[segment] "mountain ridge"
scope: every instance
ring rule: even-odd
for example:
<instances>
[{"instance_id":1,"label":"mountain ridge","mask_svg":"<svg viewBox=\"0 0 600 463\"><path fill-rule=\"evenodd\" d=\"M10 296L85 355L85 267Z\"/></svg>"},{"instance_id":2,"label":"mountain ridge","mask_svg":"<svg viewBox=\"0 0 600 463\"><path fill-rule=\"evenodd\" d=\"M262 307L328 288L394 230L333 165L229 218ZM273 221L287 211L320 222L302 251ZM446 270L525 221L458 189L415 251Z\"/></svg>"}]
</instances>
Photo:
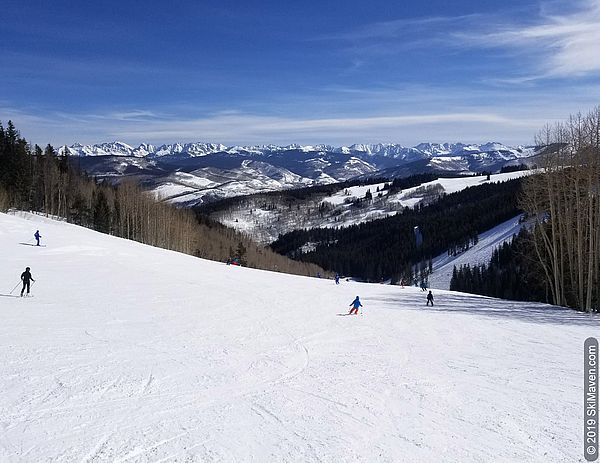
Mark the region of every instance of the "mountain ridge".
<instances>
[{"instance_id":1,"label":"mountain ridge","mask_svg":"<svg viewBox=\"0 0 600 463\"><path fill-rule=\"evenodd\" d=\"M261 145L244 147L205 143L179 143L158 146L142 143L137 148L120 141L102 144L85 146L78 144L67 147L70 159L81 169L100 180L119 182L128 178L140 182L144 188L155 192L160 199L186 206L193 206L229 197L339 182L351 179L387 178L391 179L415 174L436 172L445 174L468 175L484 172L497 172L507 165L522 164L535 165L539 147L512 147L496 142L488 142L482 145L458 143L424 143L408 148L398 144L358 144L336 148L329 145ZM58 152L66 153L64 145Z\"/></svg>"},{"instance_id":2,"label":"mountain ridge","mask_svg":"<svg viewBox=\"0 0 600 463\"><path fill-rule=\"evenodd\" d=\"M498 142L474 143L469 144L460 142L452 143L438 143L426 142L410 147L395 143L355 144L337 147L325 144L309 145L294 144L284 145L260 145L242 146L236 145L228 146L219 143L193 142L184 143L180 142L158 145L146 143L141 143L136 147L120 141L114 141L95 144L84 145L77 143L70 146L64 145L59 149L59 153L63 154L68 150L68 155L85 157L94 156L148 157L149 158L171 156L199 157L215 153L221 153L247 155L266 155L279 152L296 151L307 153L330 153L351 155L378 156L406 161L442 156L471 156L481 153L488 153L505 154L514 158L528 157L534 154L535 146L510 146Z\"/></svg>"}]
</instances>

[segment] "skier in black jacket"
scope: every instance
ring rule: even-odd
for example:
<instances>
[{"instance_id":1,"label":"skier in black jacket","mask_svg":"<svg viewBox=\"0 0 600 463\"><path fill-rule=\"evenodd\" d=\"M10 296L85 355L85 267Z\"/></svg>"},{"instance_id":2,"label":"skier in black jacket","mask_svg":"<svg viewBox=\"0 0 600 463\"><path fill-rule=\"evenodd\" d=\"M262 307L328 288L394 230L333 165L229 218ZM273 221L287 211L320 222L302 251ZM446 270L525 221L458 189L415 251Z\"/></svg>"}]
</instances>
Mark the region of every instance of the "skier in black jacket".
<instances>
[{"instance_id":1,"label":"skier in black jacket","mask_svg":"<svg viewBox=\"0 0 600 463\"><path fill-rule=\"evenodd\" d=\"M434 299L433 295L431 291L429 291L429 293L427 295L427 304L426 304L428 307L430 303L432 307L434 304Z\"/></svg>"},{"instance_id":2,"label":"skier in black jacket","mask_svg":"<svg viewBox=\"0 0 600 463\"><path fill-rule=\"evenodd\" d=\"M23 297L23 292L24 294L25 289L27 289L27 295L29 295L30 291L30 283L31 281L35 281L32 277L31 273L30 272L30 267L26 267L25 271L21 274L21 279L23 283L23 287L21 291L21 297Z\"/></svg>"}]
</instances>

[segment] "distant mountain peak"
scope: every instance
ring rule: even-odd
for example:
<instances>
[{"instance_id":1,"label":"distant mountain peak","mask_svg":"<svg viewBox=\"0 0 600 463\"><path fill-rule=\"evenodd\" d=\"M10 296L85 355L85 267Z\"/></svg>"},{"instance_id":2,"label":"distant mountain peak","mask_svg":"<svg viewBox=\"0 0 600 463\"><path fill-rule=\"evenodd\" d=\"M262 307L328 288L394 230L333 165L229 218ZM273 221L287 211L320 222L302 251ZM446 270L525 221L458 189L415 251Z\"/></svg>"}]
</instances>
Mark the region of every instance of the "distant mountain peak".
<instances>
[{"instance_id":1,"label":"distant mountain peak","mask_svg":"<svg viewBox=\"0 0 600 463\"><path fill-rule=\"evenodd\" d=\"M356 144L337 147L323 144L309 145L291 144L283 146L276 145L234 146L227 146L222 144L202 142L183 143L179 142L157 146L147 143L142 143L135 148L126 143L118 141L89 145L83 145L76 143L68 147L69 154L75 156L117 156L150 157L179 156L196 157L219 153L247 155L251 154L262 155L292 151L311 153L332 153L365 156L378 156L405 161L409 161L444 156L471 156L475 154L484 155L488 153L505 153L519 157L525 157L531 155L534 147L511 147L498 142L489 142L481 144L449 143L438 143L426 142L410 147L392 143ZM59 152L64 152L64 146Z\"/></svg>"}]
</instances>

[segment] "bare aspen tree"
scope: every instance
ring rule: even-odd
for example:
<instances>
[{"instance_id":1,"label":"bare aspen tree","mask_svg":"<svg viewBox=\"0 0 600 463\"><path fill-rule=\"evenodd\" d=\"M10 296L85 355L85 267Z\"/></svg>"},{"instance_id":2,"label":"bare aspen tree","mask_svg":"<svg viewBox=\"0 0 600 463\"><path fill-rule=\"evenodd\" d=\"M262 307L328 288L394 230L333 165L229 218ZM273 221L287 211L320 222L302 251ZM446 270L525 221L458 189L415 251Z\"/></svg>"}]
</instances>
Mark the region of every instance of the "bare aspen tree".
<instances>
[{"instance_id":1,"label":"bare aspen tree","mask_svg":"<svg viewBox=\"0 0 600 463\"><path fill-rule=\"evenodd\" d=\"M7 211L10 205L10 199L9 195L4 189L0 187L0 211L4 212Z\"/></svg>"},{"instance_id":2,"label":"bare aspen tree","mask_svg":"<svg viewBox=\"0 0 600 463\"><path fill-rule=\"evenodd\" d=\"M599 274L600 232L600 200L599 196L600 180L600 106L585 116L578 114L570 117L566 122L545 127L536 138L537 144L545 148L542 165L542 173L531 177L525 183L521 206L537 221L533 232L533 244L538 260L542 267L555 304L574 307L590 312L600 304Z\"/></svg>"}]
</instances>

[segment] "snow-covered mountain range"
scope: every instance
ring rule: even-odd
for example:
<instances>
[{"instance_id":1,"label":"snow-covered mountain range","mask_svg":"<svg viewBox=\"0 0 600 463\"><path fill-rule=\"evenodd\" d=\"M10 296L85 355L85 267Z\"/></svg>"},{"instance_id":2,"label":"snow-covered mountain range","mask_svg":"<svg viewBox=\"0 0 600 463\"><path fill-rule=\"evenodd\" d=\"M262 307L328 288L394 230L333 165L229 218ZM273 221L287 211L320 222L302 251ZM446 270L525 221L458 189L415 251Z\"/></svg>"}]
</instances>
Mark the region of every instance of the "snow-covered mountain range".
<instances>
[{"instance_id":1,"label":"snow-covered mountain range","mask_svg":"<svg viewBox=\"0 0 600 463\"><path fill-rule=\"evenodd\" d=\"M166 200L191 206L233 196L339 182L358 177L367 178L397 178L417 173L434 172L469 174L485 170L494 172L508 164L533 163L539 148L531 146L512 147L499 143L472 144L456 143L423 143L409 148L398 144L359 144L337 147L326 145L295 145L228 146L211 143L177 143L158 146L143 143L136 147L120 142L112 142L93 145L75 144L69 147L63 146L58 152L68 153L81 169L96 177L116 182L132 177Z\"/></svg>"},{"instance_id":2,"label":"snow-covered mountain range","mask_svg":"<svg viewBox=\"0 0 600 463\"><path fill-rule=\"evenodd\" d=\"M501 156L512 159L530 156L534 154L535 148L530 146L511 147L500 143L493 142L482 144L444 143L422 143L410 148L399 144L388 143L368 144L355 144L348 146L335 147L330 145L303 145L293 144L284 146L272 145L242 146L227 146L220 144L199 142L164 144L160 146L144 143L134 147L122 142L116 141L112 142L89 145L82 145L77 143L68 147L64 146L60 149L61 154L68 150L68 154L76 156L106 156L159 157L171 155L193 157L204 156L215 153L239 154L243 155L254 154L271 154L276 152L297 151L308 153L334 153L363 156L379 156L407 161L443 156L474 156L486 154L490 156Z\"/></svg>"}]
</instances>

